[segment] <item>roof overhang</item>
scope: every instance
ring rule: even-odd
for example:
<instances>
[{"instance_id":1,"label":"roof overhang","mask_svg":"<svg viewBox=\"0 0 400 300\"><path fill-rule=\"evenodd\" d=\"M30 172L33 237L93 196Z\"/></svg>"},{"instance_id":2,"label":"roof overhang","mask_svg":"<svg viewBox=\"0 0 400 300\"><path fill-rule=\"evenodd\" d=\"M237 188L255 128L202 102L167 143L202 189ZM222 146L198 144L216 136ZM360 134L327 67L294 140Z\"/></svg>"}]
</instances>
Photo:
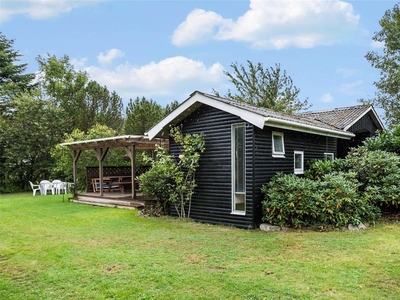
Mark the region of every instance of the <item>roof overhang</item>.
<instances>
[{"instance_id":1,"label":"roof overhang","mask_svg":"<svg viewBox=\"0 0 400 300\"><path fill-rule=\"evenodd\" d=\"M191 96L166 117L157 124L146 133L150 140L156 137L168 138L170 130L170 126L175 126L200 107L205 104L237 116L249 123L257 127L262 129L265 125L285 129L333 137L347 139L354 137L353 133L346 132L339 130L334 130L295 122L276 118L266 117L265 116L242 108L238 106L231 105L227 103L208 97L198 92L194 92Z\"/></svg>"},{"instance_id":2,"label":"roof overhang","mask_svg":"<svg viewBox=\"0 0 400 300\"><path fill-rule=\"evenodd\" d=\"M265 125L278 128L285 129L302 132L327 136L337 138L346 139L350 139L355 136L353 133L328 129L326 128L322 128L305 124L302 124L286 120L283 120L275 118L265 118Z\"/></svg>"},{"instance_id":3,"label":"roof overhang","mask_svg":"<svg viewBox=\"0 0 400 300\"><path fill-rule=\"evenodd\" d=\"M165 139L150 140L147 136L135 135L126 135L122 136L116 136L112 137L95 139L78 141L61 143L60 145L68 147L71 150L84 150L88 149L111 148L122 148L130 146L135 146L135 149L155 149L155 144L168 144L169 140Z\"/></svg>"},{"instance_id":4,"label":"roof overhang","mask_svg":"<svg viewBox=\"0 0 400 300\"><path fill-rule=\"evenodd\" d=\"M195 92L186 100L172 112L166 117L157 124L146 133L150 140L157 136L164 137L169 137L170 125L174 126L180 122L185 118L204 104L216 108L234 115L238 116L244 120L260 128L264 128L265 117L253 112L248 111L211 98L205 96L200 93Z\"/></svg>"}]
</instances>

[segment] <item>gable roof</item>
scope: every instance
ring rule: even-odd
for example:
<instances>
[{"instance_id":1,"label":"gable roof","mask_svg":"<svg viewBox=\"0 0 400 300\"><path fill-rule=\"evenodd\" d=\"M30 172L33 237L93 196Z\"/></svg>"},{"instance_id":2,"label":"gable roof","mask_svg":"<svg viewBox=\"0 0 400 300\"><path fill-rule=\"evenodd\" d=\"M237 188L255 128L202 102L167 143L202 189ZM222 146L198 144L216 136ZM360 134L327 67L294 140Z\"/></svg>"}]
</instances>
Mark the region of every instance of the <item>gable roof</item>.
<instances>
[{"instance_id":1,"label":"gable roof","mask_svg":"<svg viewBox=\"0 0 400 300\"><path fill-rule=\"evenodd\" d=\"M372 119L379 130L385 129L383 125L373 107L369 105L359 105L357 106L345 107L326 110L306 112L298 114L299 116L308 117L312 118L319 121L333 126L339 129L347 131L349 129L358 121L368 113Z\"/></svg>"},{"instance_id":2,"label":"gable roof","mask_svg":"<svg viewBox=\"0 0 400 300\"><path fill-rule=\"evenodd\" d=\"M150 140L156 137L168 137L169 133L170 125L174 126L182 121L193 112L203 105L207 105L221 110L237 116L251 124L262 129L266 126L316 134L339 138L350 139L354 134L337 128L333 126L314 119L300 116L287 114L268 109L253 106L248 104L235 101L196 91L172 112L152 128L146 134Z\"/></svg>"}]
</instances>

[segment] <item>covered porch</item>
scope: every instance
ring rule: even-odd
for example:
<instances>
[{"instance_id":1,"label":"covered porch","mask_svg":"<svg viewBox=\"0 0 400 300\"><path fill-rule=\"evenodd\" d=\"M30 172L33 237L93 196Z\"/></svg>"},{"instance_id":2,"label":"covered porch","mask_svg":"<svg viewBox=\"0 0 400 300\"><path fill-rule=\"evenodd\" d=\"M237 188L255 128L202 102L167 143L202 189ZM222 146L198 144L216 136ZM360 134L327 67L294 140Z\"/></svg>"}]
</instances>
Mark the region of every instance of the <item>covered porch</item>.
<instances>
[{"instance_id":1,"label":"covered porch","mask_svg":"<svg viewBox=\"0 0 400 300\"><path fill-rule=\"evenodd\" d=\"M154 150L157 144L169 149L168 139L161 138L150 140L146 136L130 135L121 136L63 143L61 145L69 148L73 153L73 177L74 185L73 196L70 201L86 204L102 206L135 209L154 204L155 200L148 196L141 193L138 188L136 177L144 171L136 167L136 150ZM86 191L77 191L77 163L81 153L84 150L93 150L98 161L98 167L86 167L92 170L86 174ZM130 161L130 166L120 167L105 167L103 164L104 159L110 149L124 149ZM109 168L115 168L111 172Z\"/></svg>"}]
</instances>

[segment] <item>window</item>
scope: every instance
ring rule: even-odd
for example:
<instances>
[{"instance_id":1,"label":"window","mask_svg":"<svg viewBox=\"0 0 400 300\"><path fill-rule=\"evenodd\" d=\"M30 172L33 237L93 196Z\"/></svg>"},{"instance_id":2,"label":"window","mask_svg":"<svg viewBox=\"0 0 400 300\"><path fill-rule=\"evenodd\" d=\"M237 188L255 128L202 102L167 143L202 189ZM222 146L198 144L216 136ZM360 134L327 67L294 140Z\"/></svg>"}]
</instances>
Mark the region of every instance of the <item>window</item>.
<instances>
[{"instance_id":1,"label":"window","mask_svg":"<svg viewBox=\"0 0 400 300\"><path fill-rule=\"evenodd\" d=\"M245 204L246 199L245 186L245 179L246 181L245 172L246 167L245 156L246 152L245 147L245 142L246 130L245 124L236 124L232 126L231 138L232 172L232 213L237 214L245 214Z\"/></svg>"},{"instance_id":2,"label":"window","mask_svg":"<svg viewBox=\"0 0 400 300\"><path fill-rule=\"evenodd\" d=\"M275 157L284 157L285 153L284 144L284 137L283 133L279 132L272 132L272 156Z\"/></svg>"},{"instance_id":3,"label":"window","mask_svg":"<svg viewBox=\"0 0 400 300\"><path fill-rule=\"evenodd\" d=\"M304 152L302 151L294 151L294 173L297 174L303 174L304 172Z\"/></svg>"},{"instance_id":4,"label":"window","mask_svg":"<svg viewBox=\"0 0 400 300\"><path fill-rule=\"evenodd\" d=\"M324 159L327 160L332 160L330 161L334 160L334 154L332 153L324 153Z\"/></svg>"}]
</instances>

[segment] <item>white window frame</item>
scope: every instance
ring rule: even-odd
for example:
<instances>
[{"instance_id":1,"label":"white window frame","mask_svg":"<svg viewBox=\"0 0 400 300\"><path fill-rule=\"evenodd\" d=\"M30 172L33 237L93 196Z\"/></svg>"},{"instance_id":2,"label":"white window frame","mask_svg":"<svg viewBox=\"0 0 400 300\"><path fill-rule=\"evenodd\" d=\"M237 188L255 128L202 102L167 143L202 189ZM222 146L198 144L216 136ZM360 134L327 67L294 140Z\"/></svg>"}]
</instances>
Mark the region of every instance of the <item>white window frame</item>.
<instances>
[{"instance_id":1,"label":"white window frame","mask_svg":"<svg viewBox=\"0 0 400 300\"><path fill-rule=\"evenodd\" d=\"M272 156L278 158L285 158L285 154L284 139L284 133L280 132L277 132L273 131L272 134ZM281 152L275 151L275 143L274 136L280 136L282 139L282 150Z\"/></svg>"},{"instance_id":2,"label":"white window frame","mask_svg":"<svg viewBox=\"0 0 400 300\"><path fill-rule=\"evenodd\" d=\"M332 160L333 162L334 158L334 153L324 153L324 160ZM331 159L328 159L328 157L331 157Z\"/></svg>"},{"instance_id":3,"label":"white window frame","mask_svg":"<svg viewBox=\"0 0 400 300\"><path fill-rule=\"evenodd\" d=\"M293 155L294 165L294 173L297 174L304 174L304 151L294 151L294 157ZM301 155L301 168L296 168L296 155Z\"/></svg>"},{"instance_id":4,"label":"white window frame","mask_svg":"<svg viewBox=\"0 0 400 300\"><path fill-rule=\"evenodd\" d=\"M235 128L244 128L244 149L246 152L246 123L239 123L237 124L232 124L231 127L231 162L232 180L231 178L232 186L232 207L231 214L238 215L246 215L246 175L244 169L244 177L243 179L244 189L241 193L236 191L235 180L235 175L236 170L235 163ZM244 210L236 210L237 199L244 197ZM246 167L246 153L245 151L243 159L244 164Z\"/></svg>"}]
</instances>

